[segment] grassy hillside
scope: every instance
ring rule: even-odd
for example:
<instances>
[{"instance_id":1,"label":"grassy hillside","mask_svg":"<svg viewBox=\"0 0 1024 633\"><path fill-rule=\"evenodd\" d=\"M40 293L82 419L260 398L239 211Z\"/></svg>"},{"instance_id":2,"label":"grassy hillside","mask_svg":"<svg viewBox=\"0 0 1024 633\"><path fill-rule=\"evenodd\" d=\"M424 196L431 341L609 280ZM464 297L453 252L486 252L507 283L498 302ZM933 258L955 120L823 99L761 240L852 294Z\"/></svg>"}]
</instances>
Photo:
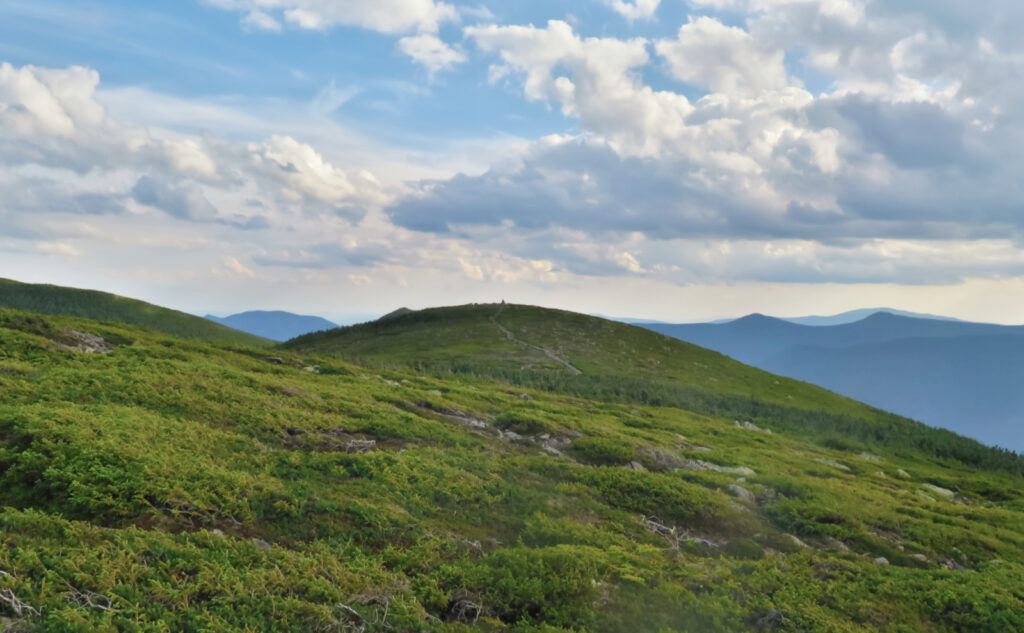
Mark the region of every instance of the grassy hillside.
<instances>
[{"instance_id":1,"label":"grassy hillside","mask_svg":"<svg viewBox=\"0 0 1024 633\"><path fill-rule=\"evenodd\" d=\"M743 419L790 430L824 442L879 442L977 466L1000 467L1024 473L1015 455L881 411L807 383L767 373L714 352L643 328L571 312L519 305L491 304L438 308L409 312L369 323L306 335L285 343L284 348L301 353L331 356L382 368L411 368L434 376L457 375L500 380L515 385L606 401L677 407L707 415Z\"/></svg>"},{"instance_id":2,"label":"grassy hillside","mask_svg":"<svg viewBox=\"0 0 1024 633\"><path fill-rule=\"evenodd\" d=\"M0 278L0 307L53 315L71 316L136 325L181 337L201 340L214 343L265 346L270 345L270 341L190 314L103 292L40 284L27 284Z\"/></svg>"},{"instance_id":3,"label":"grassy hillside","mask_svg":"<svg viewBox=\"0 0 1024 633\"><path fill-rule=\"evenodd\" d=\"M306 335L285 343L284 348L303 353L334 355L365 363L446 367L478 365L481 371L504 372L548 372L571 375L633 377L692 385L720 392L755 396L764 401L821 409L821 400L828 399L831 410L864 411L865 407L806 384L773 376L732 360L720 354L636 326L571 312L519 305L477 304L464 306L435 308L395 315L373 322Z\"/></svg>"},{"instance_id":4,"label":"grassy hillside","mask_svg":"<svg viewBox=\"0 0 1024 633\"><path fill-rule=\"evenodd\" d=\"M785 428L762 429L673 407L610 402L530 390L467 375L430 376L407 370L378 370L285 352L274 358L113 324L0 310L0 577L0 623L39 632L146 631L374 631L659 632L805 631L847 633L872 631L999 632L1024 630L1024 494L1019 476L866 441L813 442ZM110 353L82 353L62 341L85 334L100 338Z\"/></svg>"}]
</instances>

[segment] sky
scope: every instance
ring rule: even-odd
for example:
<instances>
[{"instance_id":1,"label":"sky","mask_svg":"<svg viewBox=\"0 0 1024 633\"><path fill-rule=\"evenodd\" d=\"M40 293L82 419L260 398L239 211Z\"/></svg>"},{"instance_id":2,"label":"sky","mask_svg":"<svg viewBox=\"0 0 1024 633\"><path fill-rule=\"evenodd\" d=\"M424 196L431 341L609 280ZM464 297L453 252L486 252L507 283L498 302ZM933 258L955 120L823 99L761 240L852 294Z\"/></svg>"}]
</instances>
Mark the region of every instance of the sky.
<instances>
[{"instance_id":1,"label":"sky","mask_svg":"<svg viewBox=\"0 0 1024 633\"><path fill-rule=\"evenodd\" d=\"M791 316L882 306L1001 323L1024 323L1024 4L1016 0L471 0L179 0L175 2L6 0L0 3L0 277L100 289L200 314L278 308L348 322L397 308L506 300L608 315L682 322L732 317L752 312Z\"/></svg>"}]
</instances>

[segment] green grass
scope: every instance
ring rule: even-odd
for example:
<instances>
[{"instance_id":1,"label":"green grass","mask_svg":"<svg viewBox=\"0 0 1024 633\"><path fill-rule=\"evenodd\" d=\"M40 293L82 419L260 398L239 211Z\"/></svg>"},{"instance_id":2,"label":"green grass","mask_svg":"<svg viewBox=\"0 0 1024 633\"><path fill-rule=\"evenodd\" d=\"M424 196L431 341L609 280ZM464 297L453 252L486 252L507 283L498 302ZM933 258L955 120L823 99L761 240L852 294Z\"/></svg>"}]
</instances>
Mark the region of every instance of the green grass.
<instances>
[{"instance_id":1,"label":"green grass","mask_svg":"<svg viewBox=\"0 0 1024 633\"><path fill-rule=\"evenodd\" d=\"M714 395L712 385L685 383L688 367L699 361L729 389L718 393L726 404L691 406L695 395L665 406L571 393L569 381L541 391L485 376L360 366L332 357L281 351L283 365L267 362L265 349L220 346L114 323L0 310L0 569L0 622L32 632L203 631L657 632L807 631L845 633L874 631L999 632L1024 630L1024 490L1009 464L968 463L881 437L815 432L795 414L873 424L870 410L796 383L780 385L710 352L674 346L657 359L672 367L636 377ZM772 434L736 427L732 415L715 415L713 407L748 401L763 382L798 401L762 402ZM585 355L567 345L558 351L586 372L612 369L648 339ZM67 329L97 334L115 347L109 355L68 351L58 344ZM478 357L488 340L485 318L440 329L442 341L462 331L464 347ZM511 307L507 327L539 344L548 340L536 321L519 324ZM394 362L422 337L398 332L401 341L376 361ZM747 467L755 474L686 469L698 460L722 468ZM512 348L502 348L489 361L505 372ZM678 530L667 538L651 530L644 517ZM551 366L533 374L588 380ZM375 440L369 452L350 452L352 440ZM742 485L757 501L740 501L729 486ZM953 500L935 494L925 483L955 491ZM597 325L578 336L597 344ZM815 413L816 401L834 408Z\"/></svg>"},{"instance_id":2,"label":"green grass","mask_svg":"<svg viewBox=\"0 0 1024 633\"><path fill-rule=\"evenodd\" d=\"M1012 453L890 414L810 384L774 375L735 361L724 355L639 327L571 312L519 305L475 304L401 313L373 322L305 335L283 344L283 348L302 353L330 356L381 368L410 368L434 376L456 375L503 381L518 386L605 401L675 407L711 416L740 419L797 432L820 441L843 441L853 445L882 443L891 449L905 449L982 468L1000 468L1024 476L1024 460ZM548 350L580 371L579 375L541 350Z\"/></svg>"},{"instance_id":3,"label":"green grass","mask_svg":"<svg viewBox=\"0 0 1024 633\"><path fill-rule=\"evenodd\" d=\"M215 343L254 346L268 346L272 343L266 339L233 329L190 314L103 292L40 284L27 284L0 278L0 307L51 315L73 316L104 321L136 325L176 336Z\"/></svg>"}]
</instances>

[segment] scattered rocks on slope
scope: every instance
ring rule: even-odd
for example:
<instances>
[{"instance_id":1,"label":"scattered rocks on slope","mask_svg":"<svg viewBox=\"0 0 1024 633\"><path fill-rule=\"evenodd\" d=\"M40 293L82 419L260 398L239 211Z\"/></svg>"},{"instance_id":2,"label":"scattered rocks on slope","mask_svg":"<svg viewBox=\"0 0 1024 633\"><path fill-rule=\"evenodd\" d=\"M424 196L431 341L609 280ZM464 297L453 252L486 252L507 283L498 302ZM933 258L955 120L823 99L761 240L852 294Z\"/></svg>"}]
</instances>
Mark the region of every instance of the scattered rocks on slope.
<instances>
[{"instance_id":1,"label":"scattered rocks on slope","mask_svg":"<svg viewBox=\"0 0 1024 633\"><path fill-rule=\"evenodd\" d=\"M827 458L816 458L814 461L820 464L835 468L841 470L845 472L849 472L852 470L844 464L838 462Z\"/></svg>"},{"instance_id":2,"label":"scattered rocks on slope","mask_svg":"<svg viewBox=\"0 0 1024 633\"><path fill-rule=\"evenodd\" d=\"M922 487L939 496L952 501L956 496L954 491L928 483L923 483Z\"/></svg>"},{"instance_id":3,"label":"scattered rocks on slope","mask_svg":"<svg viewBox=\"0 0 1024 633\"><path fill-rule=\"evenodd\" d=\"M810 546L799 538L791 534L786 533L781 535L788 540L794 545L798 547L806 549L810 548Z\"/></svg>"},{"instance_id":4,"label":"scattered rocks on slope","mask_svg":"<svg viewBox=\"0 0 1024 633\"><path fill-rule=\"evenodd\" d=\"M756 503L756 496L750 491L736 484L730 484L727 488L732 495L747 503Z\"/></svg>"},{"instance_id":5,"label":"scattered rocks on slope","mask_svg":"<svg viewBox=\"0 0 1024 633\"><path fill-rule=\"evenodd\" d=\"M488 425L483 420L456 409L434 406L431 402L424 401L416 403L416 406L432 411L441 415L464 426L477 429L485 429Z\"/></svg>"},{"instance_id":6,"label":"scattered rocks on slope","mask_svg":"<svg viewBox=\"0 0 1024 633\"><path fill-rule=\"evenodd\" d=\"M734 426L741 429L770 434L773 432L769 429L761 428L748 421L744 421L734 420Z\"/></svg>"},{"instance_id":7,"label":"scattered rocks on slope","mask_svg":"<svg viewBox=\"0 0 1024 633\"><path fill-rule=\"evenodd\" d=\"M87 353L109 354L112 349L103 338L97 335L69 328L63 330L61 340L56 344L61 348L66 350Z\"/></svg>"},{"instance_id":8,"label":"scattered rocks on slope","mask_svg":"<svg viewBox=\"0 0 1024 633\"><path fill-rule=\"evenodd\" d=\"M376 440L365 440L353 439L348 442L346 446L347 452L353 452L364 453L371 452L376 449L377 444Z\"/></svg>"},{"instance_id":9,"label":"scattered rocks on slope","mask_svg":"<svg viewBox=\"0 0 1024 633\"><path fill-rule=\"evenodd\" d=\"M742 476L752 476L757 475L755 471L747 467L728 467L700 460L682 459L678 469L696 471L711 471Z\"/></svg>"},{"instance_id":10,"label":"scattered rocks on slope","mask_svg":"<svg viewBox=\"0 0 1024 633\"><path fill-rule=\"evenodd\" d=\"M650 458L660 469L665 470L677 469L683 467L685 460L649 446L638 446L637 451Z\"/></svg>"}]
</instances>

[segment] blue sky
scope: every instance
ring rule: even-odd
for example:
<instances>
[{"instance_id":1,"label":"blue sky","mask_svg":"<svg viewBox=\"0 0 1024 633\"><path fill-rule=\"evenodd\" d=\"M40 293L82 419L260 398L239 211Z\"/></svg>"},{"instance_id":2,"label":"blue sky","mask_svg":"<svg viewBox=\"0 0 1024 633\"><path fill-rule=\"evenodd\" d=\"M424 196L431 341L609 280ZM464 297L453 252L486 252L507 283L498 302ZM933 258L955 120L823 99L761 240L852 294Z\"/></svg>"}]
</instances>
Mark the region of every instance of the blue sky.
<instances>
[{"instance_id":1,"label":"blue sky","mask_svg":"<svg viewBox=\"0 0 1024 633\"><path fill-rule=\"evenodd\" d=\"M412 306L503 298L602 313L680 320L733 316L744 312L817 313L880 305L1004 322L1024 321L1024 308L1008 299L1024 286L1022 250L1024 95L1018 27L1024 26L1024 9L1009 0L984 0L970 6L950 0L590 0L448 3L432 0L192 0L159 3L7 1L0 12L0 275L102 288L204 313L280 307L338 318Z\"/></svg>"}]
</instances>

